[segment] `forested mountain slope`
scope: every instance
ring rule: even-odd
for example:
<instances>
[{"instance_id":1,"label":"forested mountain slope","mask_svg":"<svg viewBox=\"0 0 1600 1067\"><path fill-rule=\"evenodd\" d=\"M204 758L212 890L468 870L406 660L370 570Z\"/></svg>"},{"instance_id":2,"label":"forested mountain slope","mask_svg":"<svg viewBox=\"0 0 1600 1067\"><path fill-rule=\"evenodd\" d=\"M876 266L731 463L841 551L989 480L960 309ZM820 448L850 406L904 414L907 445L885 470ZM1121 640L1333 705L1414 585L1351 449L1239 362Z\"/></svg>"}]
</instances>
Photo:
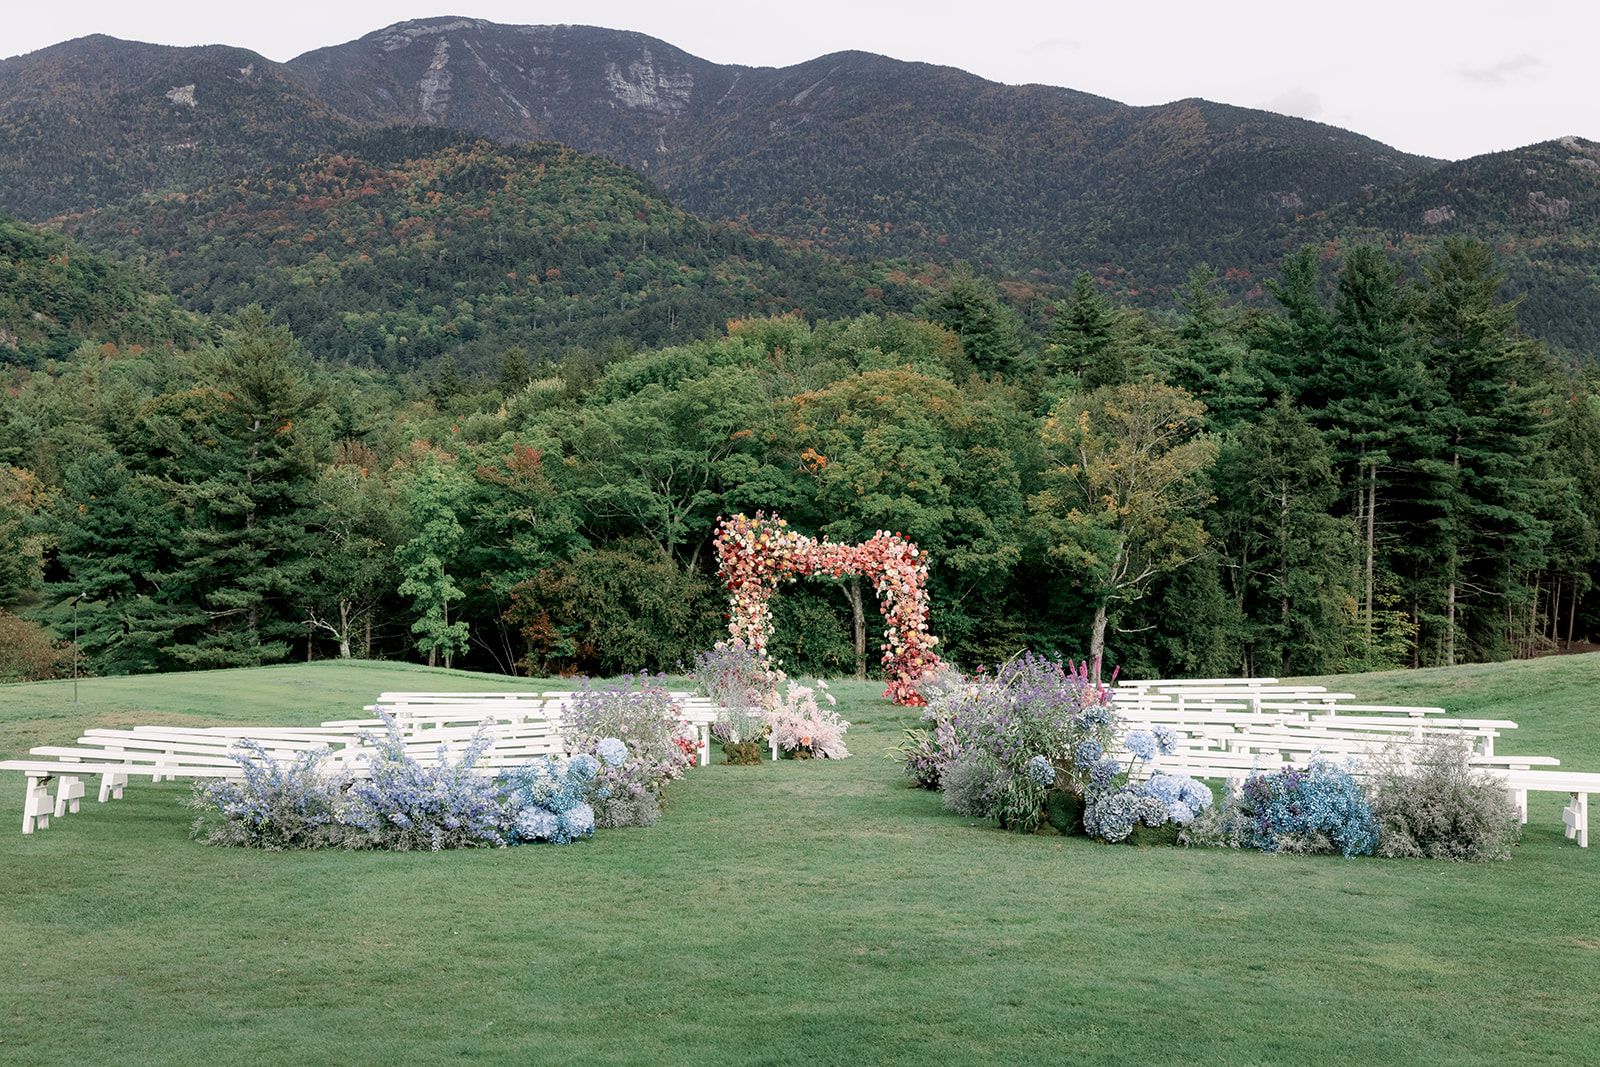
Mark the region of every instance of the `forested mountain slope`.
<instances>
[{"instance_id":1,"label":"forested mountain slope","mask_svg":"<svg viewBox=\"0 0 1600 1067\"><path fill-rule=\"evenodd\" d=\"M838 53L780 69L716 65L643 35L588 27L507 26L473 19L445 18L399 23L344 45L309 52L288 64L324 101L361 121L445 124L513 140L552 138L644 169L692 210L711 216L747 220L758 229L859 254L958 254L1010 272L1060 275L1086 266L1123 268L1149 284L1176 281L1220 236L1332 205L1365 188L1424 172L1434 164L1341 129L1293 118L1195 100L1142 109L1059 87L1001 85L959 70L858 52Z\"/></svg>"},{"instance_id":2,"label":"forested mountain slope","mask_svg":"<svg viewBox=\"0 0 1600 1067\"><path fill-rule=\"evenodd\" d=\"M186 304L200 311L230 311L258 302L283 317L312 350L325 357L395 368L414 367L449 353L464 367L492 367L506 349L517 345L536 355L621 341L635 347L697 336L742 316L796 312L823 318L872 309L910 308L925 290L905 273L848 264L753 236L738 227L710 225L663 200L632 170L549 143L508 147L447 130L397 129L357 139L342 149L301 163L187 192L148 198L63 220L69 233L158 271Z\"/></svg>"},{"instance_id":3,"label":"forested mountain slope","mask_svg":"<svg viewBox=\"0 0 1600 1067\"><path fill-rule=\"evenodd\" d=\"M221 46L181 48L130 42L96 34L0 62L0 210L34 221L65 211L117 201L143 191L175 188L310 154L351 128L272 62L247 49Z\"/></svg>"},{"instance_id":4,"label":"forested mountain slope","mask_svg":"<svg viewBox=\"0 0 1600 1067\"><path fill-rule=\"evenodd\" d=\"M1474 157L1385 188L1307 220L1292 231L1292 240L1369 240L1392 245L1413 260L1422 258L1445 235L1471 235L1493 246L1507 270L1509 290L1523 298L1519 317L1528 331L1563 348L1597 353L1600 336L1600 144L1572 136L1515 150Z\"/></svg>"},{"instance_id":5,"label":"forested mountain slope","mask_svg":"<svg viewBox=\"0 0 1600 1067\"><path fill-rule=\"evenodd\" d=\"M203 324L177 307L169 296L148 278L97 256L56 234L0 217L0 367L11 363L33 368L51 359L65 357L84 342L143 345L191 341L203 335Z\"/></svg>"}]
</instances>

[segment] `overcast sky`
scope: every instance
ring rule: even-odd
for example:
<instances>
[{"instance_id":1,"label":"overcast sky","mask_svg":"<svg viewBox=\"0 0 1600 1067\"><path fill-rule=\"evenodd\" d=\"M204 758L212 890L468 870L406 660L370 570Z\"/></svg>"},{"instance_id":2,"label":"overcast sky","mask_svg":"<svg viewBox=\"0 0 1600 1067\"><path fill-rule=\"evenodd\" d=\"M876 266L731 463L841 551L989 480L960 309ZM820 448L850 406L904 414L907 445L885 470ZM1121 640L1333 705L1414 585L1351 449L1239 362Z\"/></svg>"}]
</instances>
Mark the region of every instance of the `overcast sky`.
<instances>
[{"instance_id":1,"label":"overcast sky","mask_svg":"<svg viewBox=\"0 0 1600 1067\"><path fill-rule=\"evenodd\" d=\"M1142 105L1195 96L1278 111L1347 127L1408 151L1454 159L1570 134L1600 140L1600 0L1209 0L1122 2L967 0L961 3L854 0L806 0L802 3L675 3L670 0L551 0L517 3L494 0L280 0L266 3L154 2L119 0L9 0L0 23L0 55L14 55L94 32L170 44L226 43L251 48L277 61L406 19L451 13L517 24L582 23L642 31L713 61L778 66L849 48L951 65L1000 81L1052 83Z\"/></svg>"}]
</instances>

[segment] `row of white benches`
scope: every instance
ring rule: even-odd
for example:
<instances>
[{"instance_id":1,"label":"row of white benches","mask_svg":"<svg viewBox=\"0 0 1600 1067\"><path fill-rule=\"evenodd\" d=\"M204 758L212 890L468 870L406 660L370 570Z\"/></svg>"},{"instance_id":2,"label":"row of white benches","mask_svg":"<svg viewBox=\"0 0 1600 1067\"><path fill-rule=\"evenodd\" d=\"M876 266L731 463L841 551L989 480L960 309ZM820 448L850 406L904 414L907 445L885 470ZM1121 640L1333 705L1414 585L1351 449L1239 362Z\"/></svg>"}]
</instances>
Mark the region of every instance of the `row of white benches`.
<instances>
[{"instance_id":1,"label":"row of white benches","mask_svg":"<svg viewBox=\"0 0 1600 1067\"><path fill-rule=\"evenodd\" d=\"M1197 777L1228 780L1233 789L1246 774L1288 765L1303 766L1317 757L1345 761L1360 775L1365 761L1389 749L1404 756L1408 749L1452 737L1464 742L1470 765L1501 781L1512 795L1523 822L1527 821L1529 791L1567 793L1569 800L1563 811L1564 832L1583 848L1588 846L1588 794L1600 791L1600 774L1552 770L1561 763L1553 756L1496 754L1495 741L1518 725L1512 720L1451 717L1442 707L1358 704L1352 694L1332 692L1315 685L1282 685L1271 679L1205 679L1122 682L1115 690L1115 707L1129 724L1167 727L1175 733L1178 751L1161 759L1156 770L1179 771Z\"/></svg>"},{"instance_id":2,"label":"row of white benches","mask_svg":"<svg viewBox=\"0 0 1600 1067\"><path fill-rule=\"evenodd\" d=\"M21 771L27 779L23 819L24 835L49 826L50 819L79 811L87 778L99 777L99 802L121 798L130 779L148 777L151 781L240 777L244 772L232 755L241 741L252 741L273 759L291 759L305 752L328 748L327 766L351 778L368 774L371 735L384 727L381 718L333 720L309 727L218 726L214 727L139 726L132 729L87 729L71 746L40 746L30 750L30 758L0 762L0 769ZM495 774L543 755L564 753L561 724L575 694L571 692L538 693L385 693L364 710L388 712L403 735L407 754L423 764L457 756L485 732L490 743L476 765L478 773ZM684 723L696 731L699 763L709 762L710 728L721 712L713 702L693 694L673 693Z\"/></svg>"}]
</instances>

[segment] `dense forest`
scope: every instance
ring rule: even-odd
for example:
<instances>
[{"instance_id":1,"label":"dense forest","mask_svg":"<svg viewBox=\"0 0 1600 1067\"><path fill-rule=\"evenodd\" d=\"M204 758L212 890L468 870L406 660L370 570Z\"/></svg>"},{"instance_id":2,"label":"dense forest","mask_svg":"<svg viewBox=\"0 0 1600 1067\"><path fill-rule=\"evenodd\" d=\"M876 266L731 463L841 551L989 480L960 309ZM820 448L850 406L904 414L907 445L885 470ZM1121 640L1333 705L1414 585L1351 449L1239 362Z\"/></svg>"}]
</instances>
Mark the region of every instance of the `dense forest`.
<instances>
[{"instance_id":1,"label":"dense forest","mask_svg":"<svg viewBox=\"0 0 1600 1067\"><path fill-rule=\"evenodd\" d=\"M394 129L350 140L340 151L253 177L135 201L63 220L68 233L160 274L187 306L206 312L233 312L258 302L288 323L301 341L324 358L392 369L425 366L447 355L462 370L492 370L507 347L557 354L579 347L651 347L722 330L729 319L803 311L810 317L838 317L870 310L910 311L926 294L924 284L896 265L854 264L753 236L742 227L709 224L665 201L632 170L551 143L506 147L444 129Z\"/></svg>"},{"instance_id":2,"label":"dense forest","mask_svg":"<svg viewBox=\"0 0 1600 1067\"><path fill-rule=\"evenodd\" d=\"M239 665L338 655L406 657L488 670L590 672L672 667L718 638L724 616L709 541L718 514L776 509L805 531L851 540L892 529L918 540L932 560L933 625L948 657L972 666L1030 647L1080 656L1098 649L1125 671L1276 675L1535 655L1591 633L1597 616L1591 576L1600 560L1600 401L1593 381L1521 334L1492 249L1462 237L1435 242L1415 278L1381 247L1309 248L1286 258L1266 308L1239 306L1204 268L1158 313L1121 305L1085 274L1044 314L1024 318L991 283L967 273L944 277L905 313L749 317L687 344L543 359L500 337L482 369L359 367L312 328L304 335L254 306L201 319L174 311L151 280L18 226L0 260L12 302L52 328L13 342L0 399L0 615L13 675L54 671L74 630L88 669L104 673ZM823 582L786 588L778 600L778 653L792 669L852 673L867 657L853 644L853 610L872 611L870 591Z\"/></svg>"}]
</instances>

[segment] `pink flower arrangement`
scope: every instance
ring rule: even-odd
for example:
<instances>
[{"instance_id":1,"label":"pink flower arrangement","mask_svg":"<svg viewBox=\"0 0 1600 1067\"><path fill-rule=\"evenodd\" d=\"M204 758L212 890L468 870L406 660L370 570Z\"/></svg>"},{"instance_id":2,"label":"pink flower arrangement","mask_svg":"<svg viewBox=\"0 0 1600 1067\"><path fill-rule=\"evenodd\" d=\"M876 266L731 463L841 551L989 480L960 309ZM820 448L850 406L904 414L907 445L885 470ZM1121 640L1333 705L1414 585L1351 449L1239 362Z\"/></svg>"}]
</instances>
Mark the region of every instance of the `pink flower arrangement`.
<instances>
[{"instance_id":1,"label":"pink flower arrangement","mask_svg":"<svg viewBox=\"0 0 1600 1067\"><path fill-rule=\"evenodd\" d=\"M813 575L838 578L859 574L873 583L886 624L881 658L888 682L884 695L900 705L916 706L926 703L916 690L916 682L926 673L937 669L942 661L934 651L938 639L928 631L927 562L916 545L899 534L880 531L860 545L846 545L797 533L780 517L759 512L753 518L742 514L720 520L714 543L719 557L719 574L730 593L729 630L735 642L758 653L767 671L769 684L775 687L780 677L769 659L768 644L772 630L770 597L779 583Z\"/></svg>"},{"instance_id":2,"label":"pink flower arrangement","mask_svg":"<svg viewBox=\"0 0 1600 1067\"><path fill-rule=\"evenodd\" d=\"M850 725L832 708L836 702L824 683L818 679L814 688L790 683L782 697L773 694L767 714L772 740L780 750L801 758L841 759L850 755L842 737ZM829 706L825 708L819 706L816 694L822 692Z\"/></svg>"}]
</instances>

